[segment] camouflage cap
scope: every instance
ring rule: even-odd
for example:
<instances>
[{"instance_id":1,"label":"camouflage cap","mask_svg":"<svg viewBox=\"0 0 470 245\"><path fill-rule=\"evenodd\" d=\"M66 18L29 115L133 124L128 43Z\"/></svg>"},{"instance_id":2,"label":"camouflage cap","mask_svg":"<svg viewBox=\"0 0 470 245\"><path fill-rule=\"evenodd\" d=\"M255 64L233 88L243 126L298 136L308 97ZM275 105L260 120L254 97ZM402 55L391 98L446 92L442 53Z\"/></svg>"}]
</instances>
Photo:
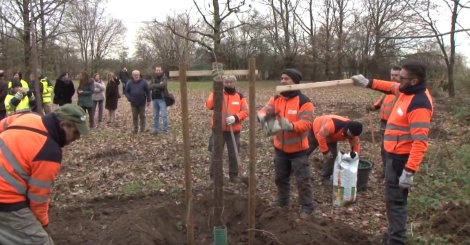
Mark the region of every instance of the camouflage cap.
<instances>
[{"instance_id":1,"label":"camouflage cap","mask_svg":"<svg viewBox=\"0 0 470 245\"><path fill-rule=\"evenodd\" d=\"M87 122L87 118L88 118L86 113L80 106L72 104L65 104L65 105L58 107L54 112L56 115L62 119L64 119L74 123L80 134L81 135L87 135L89 132L89 128Z\"/></svg>"}]
</instances>

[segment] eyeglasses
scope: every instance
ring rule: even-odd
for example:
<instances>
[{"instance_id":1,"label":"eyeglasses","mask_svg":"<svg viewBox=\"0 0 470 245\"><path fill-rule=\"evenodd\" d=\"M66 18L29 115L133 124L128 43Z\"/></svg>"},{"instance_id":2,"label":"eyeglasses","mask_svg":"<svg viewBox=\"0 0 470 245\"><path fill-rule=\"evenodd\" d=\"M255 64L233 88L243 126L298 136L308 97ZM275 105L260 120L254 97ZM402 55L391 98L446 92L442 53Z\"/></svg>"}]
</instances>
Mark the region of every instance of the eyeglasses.
<instances>
[{"instance_id":1,"label":"eyeglasses","mask_svg":"<svg viewBox=\"0 0 470 245\"><path fill-rule=\"evenodd\" d=\"M417 78L415 77L404 77L400 76L400 78L399 76L400 80L411 80Z\"/></svg>"}]
</instances>

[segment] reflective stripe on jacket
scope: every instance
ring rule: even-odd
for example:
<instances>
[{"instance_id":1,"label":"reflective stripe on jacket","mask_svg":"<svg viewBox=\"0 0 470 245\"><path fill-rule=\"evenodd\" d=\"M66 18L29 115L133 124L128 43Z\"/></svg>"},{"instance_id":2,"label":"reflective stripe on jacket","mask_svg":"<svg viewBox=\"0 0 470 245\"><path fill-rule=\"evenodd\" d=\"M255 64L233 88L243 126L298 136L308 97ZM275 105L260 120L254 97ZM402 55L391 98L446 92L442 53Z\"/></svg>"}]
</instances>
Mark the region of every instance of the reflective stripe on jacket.
<instances>
[{"instance_id":1,"label":"reflective stripe on jacket","mask_svg":"<svg viewBox=\"0 0 470 245\"><path fill-rule=\"evenodd\" d=\"M29 113L22 116L18 116L0 135L0 207L1 211L15 211L25 207L29 207L43 226L48 225L49 221L48 213L50 197L55 179L59 171L62 158L62 152L61 148L66 144L65 133L60 129L59 120L54 114L50 114L43 116L33 113Z\"/></svg>"},{"instance_id":2,"label":"reflective stripe on jacket","mask_svg":"<svg viewBox=\"0 0 470 245\"><path fill-rule=\"evenodd\" d=\"M13 104L16 104L11 102L13 102L12 99L16 99L13 95L9 93L6 97L5 100L5 106L7 113L7 115L14 115L12 114L28 111L30 111L30 101L28 96L24 95L23 97L16 106Z\"/></svg>"},{"instance_id":3,"label":"reflective stripe on jacket","mask_svg":"<svg viewBox=\"0 0 470 245\"><path fill-rule=\"evenodd\" d=\"M224 91L224 98L225 102L222 106L222 131L230 131L230 127L226 123L226 118L231 115L235 116L236 121L232 126L234 132L239 132L242 128L242 121L247 118L249 114L248 105L245 97L241 93L237 92L230 94ZM211 93L206 101L206 108L213 111L214 102L213 93ZM212 111L211 123L212 128L214 124L213 120L214 113ZM226 111L228 107L228 112Z\"/></svg>"},{"instance_id":4,"label":"reflective stripe on jacket","mask_svg":"<svg viewBox=\"0 0 470 245\"><path fill-rule=\"evenodd\" d=\"M432 98L429 92L426 88L426 82L406 88L403 92L399 90L400 84L377 80L372 80L368 86L376 90L395 94L398 98L393 108L385 129L384 142L384 147L391 158L403 159L407 159L406 168L412 171L418 171L418 170L428 146L428 135L430 127L430 123L433 113L433 103Z\"/></svg>"},{"instance_id":5,"label":"reflective stripe on jacket","mask_svg":"<svg viewBox=\"0 0 470 245\"><path fill-rule=\"evenodd\" d=\"M43 84L43 88L42 99L43 103L48 103L52 101L52 97L53 87L45 78L43 78L39 81Z\"/></svg>"},{"instance_id":6,"label":"reflective stripe on jacket","mask_svg":"<svg viewBox=\"0 0 470 245\"><path fill-rule=\"evenodd\" d=\"M358 136L350 138L345 135L344 129L346 122L351 121L348 118L336 115L325 115L316 118L313 123L313 131L314 135L318 142L320 150L323 154L329 153L328 143L335 143L340 141L344 141L348 140L351 147L351 150L360 153L360 141Z\"/></svg>"},{"instance_id":7,"label":"reflective stripe on jacket","mask_svg":"<svg viewBox=\"0 0 470 245\"><path fill-rule=\"evenodd\" d=\"M308 133L311 129L314 116L314 105L307 96L298 91L292 91L291 96L287 97L280 95L275 96L270 98L269 102L257 113L262 114L274 113L281 117L284 117L293 124L293 131L280 131L273 136L274 147L285 153L291 154L305 151L309 148L308 137Z\"/></svg>"},{"instance_id":8,"label":"reflective stripe on jacket","mask_svg":"<svg viewBox=\"0 0 470 245\"><path fill-rule=\"evenodd\" d=\"M386 123L391 113L393 107L398 97L393 94L385 94L375 102L374 105L375 108L380 108L380 120Z\"/></svg>"}]
</instances>

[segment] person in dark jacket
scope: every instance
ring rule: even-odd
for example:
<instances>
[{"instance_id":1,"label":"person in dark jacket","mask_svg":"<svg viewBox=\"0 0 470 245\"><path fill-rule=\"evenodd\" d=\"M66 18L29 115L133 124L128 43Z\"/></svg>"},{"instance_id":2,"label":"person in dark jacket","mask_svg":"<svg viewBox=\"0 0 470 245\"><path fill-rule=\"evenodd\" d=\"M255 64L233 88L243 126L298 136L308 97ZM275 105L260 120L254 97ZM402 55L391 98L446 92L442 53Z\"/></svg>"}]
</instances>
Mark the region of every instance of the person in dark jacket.
<instances>
[{"instance_id":1,"label":"person in dark jacket","mask_svg":"<svg viewBox=\"0 0 470 245\"><path fill-rule=\"evenodd\" d=\"M105 91L105 107L108 111L109 115L109 118L107 123L115 123L115 113L117 109L118 103L118 101L120 97L119 90L119 86L120 82L118 78L112 73L111 72L108 76L108 80Z\"/></svg>"},{"instance_id":2,"label":"person in dark jacket","mask_svg":"<svg viewBox=\"0 0 470 245\"><path fill-rule=\"evenodd\" d=\"M56 80L56 82L54 88L54 96L53 103L57 105L62 106L62 105L72 103L72 98L75 92L75 88L73 82L69 79L69 75L68 72L63 72Z\"/></svg>"},{"instance_id":3,"label":"person in dark jacket","mask_svg":"<svg viewBox=\"0 0 470 245\"><path fill-rule=\"evenodd\" d=\"M134 70L132 74L133 79L126 84L125 89L125 95L127 99L131 104L133 123L134 131L133 129L134 134L139 132L139 118L140 120L140 132L145 132L146 123L145 122L145 107L150 105L151 98L150 93L150 89L148 84L146 80L142 79L140 75L140 71Z\"/></svg>"},{"instance_id":4,"label":"person in dark jacket","mask_svg":"<svg viewBox=\"0 0 470 245\"><path fill-rule=\"evenodd\" d=\"M130 79L131 78L128 72L126 67L123 67L121 71L119 73L119 79L121 82L123 86L123 92L127 83Z\"/></svg>"},{"instance_id":5,"label":"person in dark jacket","mask_svg":"<svg viewBox=\"0 0 470 245\"><path fill-rule=\"evenodd\" d=\"M4 80L4 71L2 70L0 70L0 120L6 117L7 113L6 112L5 104L1 102L4 102L8 92L8 82Z\"/></svg>"},{"instance_id":6,"label":"person in dark jacket","mask_svg":"<svg viewBox=\"0 0 470 245\"><path fill-rule=\"evenodd\" d=\"M154 119L154 123L153 134L158 134L160 130L160 126L159 119L161 113L163 121L162 129L163 133L167 133L168 127L168 118L167 109L165 101L165 97L168 95L167 84L167 78L163 71L162 66L156 66L155 71L155 77L151 84L150 83L150 88L152 92L152 98Z\"/></svg>"}]
</instances>

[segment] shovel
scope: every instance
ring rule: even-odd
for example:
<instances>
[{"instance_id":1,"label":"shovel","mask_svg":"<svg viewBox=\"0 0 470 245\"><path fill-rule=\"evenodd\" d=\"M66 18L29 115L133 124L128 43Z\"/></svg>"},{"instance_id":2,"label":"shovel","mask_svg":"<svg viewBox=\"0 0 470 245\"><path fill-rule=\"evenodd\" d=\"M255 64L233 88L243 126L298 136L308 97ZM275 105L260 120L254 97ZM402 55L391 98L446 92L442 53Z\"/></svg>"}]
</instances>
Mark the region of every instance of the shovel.
<instances>
[{"instance_id":1,"label":"shovel","mask_svg":"<svg viewBox=\"0 0 470 245\"><path fill-rule=\"evenodd\" d=\"M231 135L232 143L233 144L236 156L236 159L239 170L241 176L239 177L241 182L246 185L249 186L249 181L248 177L244 174L243 175L244 170L240 162L239 154L238 149L236 142L232 125L229 125ZM224 97L224 100L223 100L226 111L228 114L228 106Z\"/></svg>"}]
</instances>

